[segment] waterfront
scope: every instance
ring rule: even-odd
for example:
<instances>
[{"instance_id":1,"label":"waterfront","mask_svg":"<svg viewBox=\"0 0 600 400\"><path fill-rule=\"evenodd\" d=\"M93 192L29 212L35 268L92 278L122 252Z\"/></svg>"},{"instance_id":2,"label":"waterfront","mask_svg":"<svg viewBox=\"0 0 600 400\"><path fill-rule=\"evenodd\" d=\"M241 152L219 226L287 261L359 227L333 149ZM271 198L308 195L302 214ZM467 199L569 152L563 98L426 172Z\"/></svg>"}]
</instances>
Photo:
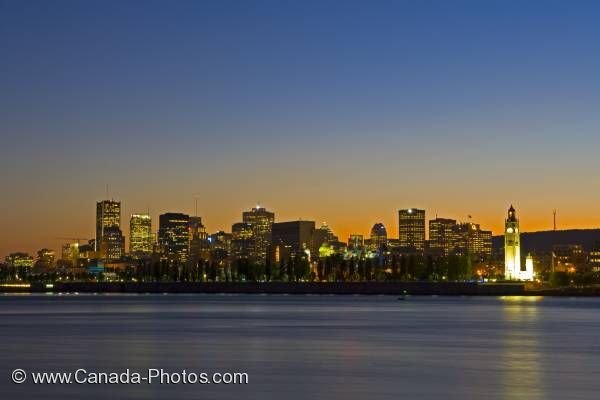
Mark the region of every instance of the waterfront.
<instances>
[{"instance_id":1,"label":"waterfront","mask_svg":"<svg viewBox=\"0 0 600 400\"><path fill-rule=\"evenodd\" d=\"M600 386L597 376L600 371L600 298L484 297L411 297L399 302L394 296L185 295L0 295L0 385L5 398L88 399L118 398L122 399L237 398L296 399L311 398L334 399L392 398L583 399L596 399ZM250 377L249 385L34 385L29 382L19 386L10 382L10 372L15 368L47 372L76 370L117 371L162 368L171 371L245 371Z\"/></svg>"}]
</instances>

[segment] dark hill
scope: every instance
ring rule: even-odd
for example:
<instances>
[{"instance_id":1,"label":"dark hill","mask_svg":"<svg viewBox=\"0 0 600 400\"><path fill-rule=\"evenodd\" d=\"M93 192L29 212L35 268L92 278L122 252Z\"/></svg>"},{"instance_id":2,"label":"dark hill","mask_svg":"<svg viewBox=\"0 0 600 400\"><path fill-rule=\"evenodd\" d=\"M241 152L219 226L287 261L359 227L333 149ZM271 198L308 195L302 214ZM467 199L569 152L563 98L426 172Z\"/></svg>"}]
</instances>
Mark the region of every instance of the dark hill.
<instances>
[{"instance_id":1,"label":"dark hill","mask_svg":"<svg viewBox=\"0 0 600 400\"><path fill-rule=\"evenodd\" d=\"M542 253L551 251L553 245L582 244L587 252L594 247L598 241L600 244L600 229L576 229L572 230L544 231L521 233L522 253L531 252ZM499 250L503 248L504 244L504 236L493 236L492 243L494 250Z\"/></svg>"}]
</instances>

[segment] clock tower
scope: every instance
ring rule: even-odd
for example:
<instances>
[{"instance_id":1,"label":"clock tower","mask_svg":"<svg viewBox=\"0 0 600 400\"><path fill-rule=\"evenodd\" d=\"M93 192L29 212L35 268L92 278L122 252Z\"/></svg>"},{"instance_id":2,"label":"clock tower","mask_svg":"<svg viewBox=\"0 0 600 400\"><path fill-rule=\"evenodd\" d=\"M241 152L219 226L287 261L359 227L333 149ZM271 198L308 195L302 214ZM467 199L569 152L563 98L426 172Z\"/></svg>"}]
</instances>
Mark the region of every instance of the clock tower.
<instances>
[{"instance_id":1,"label":"clock tower","mask_svg":"<svg viewBox=\"0 0 600 400\"><path fill-rule=\"evenodd\" d=\"M507 218L505 222L505 279L510 280L517 280L522 279L521 267L520 242L519 221L516 216L516 212L513 206L511 205L508 211Z\"/></svg>"}]
</instances>

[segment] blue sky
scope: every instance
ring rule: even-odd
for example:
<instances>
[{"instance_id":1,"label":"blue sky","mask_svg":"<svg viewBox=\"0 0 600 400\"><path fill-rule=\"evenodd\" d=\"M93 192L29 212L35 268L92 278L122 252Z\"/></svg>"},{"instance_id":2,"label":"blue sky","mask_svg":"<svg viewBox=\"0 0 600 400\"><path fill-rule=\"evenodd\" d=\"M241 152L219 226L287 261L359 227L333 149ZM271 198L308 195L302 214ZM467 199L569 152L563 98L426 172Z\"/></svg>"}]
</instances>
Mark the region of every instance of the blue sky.
<instances>
[{"instance_id":1,"label":"blue sky","mask_svg":"<svg viewBox=\"0 0 600 400\"><path fill-rule=\"evenodd\" d=\"M436 213L460 219L469 213L493 230L501 225L507 203L517 202L533 230L548 226L552 208L557 208L566 226L597 226L600 194L597 184L599 136L600 7L597 2L450 1L101 1L0 1L0 118L2 185L0 252L55 245L54 236L92 236L94 202L102 198L107 183L113 197L123 200L126 213L150 208L154 215L169 210L192 212L194 193L201 193L200 208L209 230L226 229L259 199L282 219L303 217L326 221L343 236L352 231L367 233L373 223L383 221L392 235L397 231L395 212L399 207L426 207L431 218Z\"/></svg>"}]
</instances>

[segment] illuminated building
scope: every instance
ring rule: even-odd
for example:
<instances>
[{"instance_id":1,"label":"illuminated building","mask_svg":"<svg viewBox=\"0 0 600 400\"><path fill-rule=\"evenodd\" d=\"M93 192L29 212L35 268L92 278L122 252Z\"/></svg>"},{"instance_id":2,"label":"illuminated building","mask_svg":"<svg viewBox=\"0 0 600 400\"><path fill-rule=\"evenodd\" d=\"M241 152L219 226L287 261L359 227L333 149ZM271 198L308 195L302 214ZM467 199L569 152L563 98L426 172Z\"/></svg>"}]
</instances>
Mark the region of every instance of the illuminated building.
<instances>
[{"instance_id":1,"label":"illuminated building","mask_svg":"<svg viewBox=\"0 0 600 400\"><path fill-rule=\"evenodd\" d=\"M240 222L232 225L231 253L235 259L249 259L253 253L255 248L253 228L252 224L244 222Z\"/></svg>"},{"instance_id":2,"label":"illuminated building","mask_svg":"<svg viewBox=\"0 0 600 400\"><path fill-rule=\"evenodd\" d=\"M90 240L89 240L87 244L77 244L78 251L79 255L79 258L82 258L88 260L95 258L96 258L95 245L95 240L94 239Z\"/></svg>"},{"instance_id":3,"label":"illuminated building","mask_svg":"<svg viewBox=\"0 0 600 400\"><path fill-rule=\"evenodd\" d=\"M189 220L190 244L190 258L194 263L200 260L205 260L208 258L209 248L208 235L200 217L196 216L192 216Z\"/></svg>"},{"instance_id":4,"label":"illuminated building","mask_svg":"<svg viewBox=\"0 0 600 400\"><path fill-rule=\"evenodd\" d=\"M135 256L148 255L152 253L154 240L152 232L152 224L151 217L147 214L132 214L130 221L130 228L129 251L131 255Z\"/></svg>"},{"instance_id":5,"label":"illuminated building","mask_svg":"<svg viewBox=\"0 0 600 400\"><path fill-rule=\"evenodd\" d=\"M492 231L482 230L479 224L471 223L457 223L455 219L437 218L429 221L429 245L428 252L433 255L441 256L456 255L473 255L485 260L490 260L492 252Z\"/></svg>"},{"instance_id":6,"label":"illuminated building","mask_svg":"<svg viewBox=\"0 0 600 400\"><path fill-rule=\"evenodd\" d=\"M592 272L600 272L600 247L596 244L589 253L588 256L588 261L590 268Z\"/></svg>"},{"instance_id":7,"label":"illuminated building","mask_svg":"<svg viewBox=\"0 0 600 400\"><path fill-rule=\"evenodd\" d=\"M33 257L26 253L19 252L9 254L5 258L6 266L11 270L10 272L16 279L21 280L27 275L32 272L34 261Z\"/></svg>"},{"instance_id":8,"label":"illuminated building","mask_svg":"<svg viewBox=\"0 0 600 400\"><path fill-rule=\"evenodd\" d=\"M275 216L273 212L269 212L263 207L257 206L250 211L243 212L242 217L242 221L252 225L253 238L254 242L254 247L251 252L250 257L260 263L265 263L271 242L271 231Z\"/></svg>"},{"instance_id":9,"label":"illuminated building","mask_svg":"<svg viewBox=\"0 0 600 400\"><path fill-rule=\"evenodd\" d=\"M62 260L71 262L72 266L77 265L80 256L79 251L79 243L69 243L62 246L61 259Z\"/></svg>"},{"instance_id":10,"label":"illuminated building","mask_svg":"<svg viewBox=\"0 0 600 400\"><path fill-rule=\"evenodd\" d=\"M388 248L391 249L396 249L396 250L400 248L400 243L399 239L395 238L388 238L387 243Z\"/></svg>"},{"instance_id":11,"label":"illuminated building","mask_svg":"<svg viewBox=\"0 0 600 400\"><path fill-rule=\"evenodd\" d=\"M109 227L115 226L120 228L121 224L121 203L113 200L105 200L97 202L96 219L96 252L102 252L102 241L104 234L104 230Z\"/></svg>"},{"instance_id":12,"label":"illuminated building","mask_svg":"<svg viewBox=\"0 0 600 400\"><path fill-rule=\"evenodd\" d=\"M507 218L505 222L505 278L508 280L533 280L533 269L527 269L527 263L522 268L521 264L520 243L519 221L516 216L516 212L513 206L511 205L508 211Z\"/></svg>"},{"instance_id":13,"label":"illuminated building","mask_svg":"<svg viewBox=\"0 0 600 400\"><path fill-rule=\"evenodd\" d=\"M381 223L377 223L373 225L370 234L370 246L371 250L376 251L386 247L387 245L387 232L385 226Z\"/></svg>"},{"instance_id":14,"label":"illuminated building","mask_svg":"<svg viewBox=\"0 0 600 400\"><path fill-rule=\"evenodd\" d=\"M411 208L409 209L405 209L399 210L399 234L400 246L403 248L419 252L423 252L425 248L425 237L426 233L425 222L425 210Z\"/></svg>"},{"instance_id":15,"label":"illuminated building","mask_svg":"<svg viewBox=\"0 0 600 400\"><path fill-rule=\"evenodd\" d=\"M437 218L429 221L429 248L432 254L438 255L447 256L453 253L457 242L457 224L455 219Z\"/></svg>"},{"instance_id":16,"label":"illuminated building","mask_svg":"<svg viewBox=\"0 0 600 400\"><path fill-rule=\"evenodd\" d=\"M313 235L315 228L315 221L290 221L284 222L274 223L272 227L272 241L274 249L276 262L285 261L291 257L302 257L307 256L310 260Z\"/></svg>"},{"instance_id":17,"label":"illuminated building","mask_svg":"<svg viewBox=\"0 0 600 400\"><path fill-rule=\"evenodd\" d=\"M105 200L97 202L96 219L96 251L101 259L110 260L119 260L124 254L124 237L120 229L121 223L121 203L113 200Z\"/></svg>"},{"instance_id":18,"label":"illuminated building","mask_svg":"<svg viewBox=\"0 0 600 400\"><path fill-rule=\"evenodd\" d=\"M219 231L210 235L208 238L211 249L218 250L222 250L229 254L231 251L232 235L231 233L227 233L223 231Z\"/></svg>"},{"instance_id":19,"label":"illuminated building","mask_svg":"<svg viewBox=\"0 0 600 400\"><path fill-rule=\"evenodd\" d=\"M338 242L338 237L334 235L331 229L324 221L321 226L314 231L313 234L311 249L311 254L320 254L320 250L322 245L326 245L332 249L339 247Z\"/></svg>"},{"instance_id":20,"label":"illuminated building","mask_svg":"<svg viewBox=\"0 0 600 400\"><path fill-rule=\"evenodd\" d=\"M492 258L492 252L493 250L492 245L493 235L492 231L488 230L481 230L480 231L478 227L480 238L480 247L475 247L474 251L475 251L486 258L488 260Z\"/></svg>"},{"instance_id":21,"label":"illuminated building","mask_svg":"<svg viewBox=\"0 0 600 400\"><path fill-rule=\"evenodd\" d=\"M20 268L29 271L33 267L34 261L33 257L26 253L22 252L17 252L9 254L5 258L6 265L12 268Z\"/></svg>"},{"instance_id":22,"label":"illuminated building","mask_svg":"<svg viewBox=\"0 0 600 400\"><path fill-rule=\"evenodd\" d=\"M491 258L492 248L492 232L490 231L481 230L480 225L473 223L461 223L456 225L455 243L454 250L456 254L467 255L475 255L483 259L489 260Z\"/></svg>"},{"instance_id":23,"label":"illuminated building","mask_svg":"<svg viewBox=\"0 0 600 400\"><path fill-rule=\"evenodd\" d=\"M104 227L103 236L101 250L101 258L107 260L120 260L124 255L125 243L125 239L122 232L118 226Z\"/></svg>"},{"instance_id":24,"label":"illuminated building","mask_svg":"<svg viewBox=\"0 0 600 400\"><path fill-rule=\"evenodd\" d=\"M189 215L180 213L166 213L159 216L159 221L158 242L164 257L169 260L173 261L186 262L189 258L189 247L190 243L189 222L190 218Z\"/></svg>"},{"instance_id":25,"label":"illuminated building","mask_svg":"<svg viewBox=\"0 0 600 400\"><path fill-rule=\"evenodd\" d=\"M45 248L43 248L37 252L37 260L38 262L42 262L50 266L54 263L55 259L55 252L52 250Z\"/></svg>"},{"instance_id":26,"label":"illuminated building","mask_svg":"<svg viewBox=\"0 0 600 400\"><path fill-rule=\"evenodd\" d=\"M350 234L348 241L348 249L351 250L360 250L364 248L364 239L363 235L359 234Z\"/></svg>"},{"instance_id":27,"label":"illuminated building","mask_svg":"<svg viewBox=\"0 0 600 400\"><path fill-rule=\"evenodd\" d=\"M530 254L528 254L526 258L526 260L525 267L526 271L532 271L532 278L533 276L534 263L533 256Z\"/></svg>"},{"instance_id":28,"label":"illuminated building","mask_svg":"<svg viewBox=\"0 0 600 400\"><path fill-rule=\"evenodd\" d=\"M232 234L223 231L219 231L208 236L209 247L210 249L209 258L211 262L216 262L220 264L225 264L229 257L231 253Z\"/></svg>"},{"instance_id":29,"label":"illuminated building","mask_svg":"<svg viewBox=\"0 0 600 400\"><path fill-rule=\"evenodd\" d=\"M334 246L325 242L319 247L318 252L318 254L319 258L326 258L331 256L336 253Z\"/></svg>"},{"instance_id":30,"label":"illuminated building","mask_svg":"<svg viewBox=\"0 0 600 400\"><path fill-rule=\"evenodd\" d=\"M574 244L568 245L554 245L552 249L552 272L575 272L582 268L586 259L584 250L582 245Z\"/></svg>"},{"instance_id":31,"label":"illuminated building","mask_svg":"<svg viewBox=\"0 0 600 400\"><path fill-rule=\"evenodd\" d=\"M73 242L62 245L61 261L60 263L61 269L65 269L72 273L82 273L85 269L92 261L96 260L95 241L94 239L88 241L88 243L79 244L78 242Z\"/></svg>"},{"instance_id":32,"label":"illuminated building","mask_svg":"<svg viewBox=\"0 0 600 400\"><path fill-rule=\"evenodd\" d=\"M45 248L43 248L37 252L37 258L34 264L34 269L38 272L46 272L54 267L55 259L55 251Z\"/></svg>"}]
</instances>

